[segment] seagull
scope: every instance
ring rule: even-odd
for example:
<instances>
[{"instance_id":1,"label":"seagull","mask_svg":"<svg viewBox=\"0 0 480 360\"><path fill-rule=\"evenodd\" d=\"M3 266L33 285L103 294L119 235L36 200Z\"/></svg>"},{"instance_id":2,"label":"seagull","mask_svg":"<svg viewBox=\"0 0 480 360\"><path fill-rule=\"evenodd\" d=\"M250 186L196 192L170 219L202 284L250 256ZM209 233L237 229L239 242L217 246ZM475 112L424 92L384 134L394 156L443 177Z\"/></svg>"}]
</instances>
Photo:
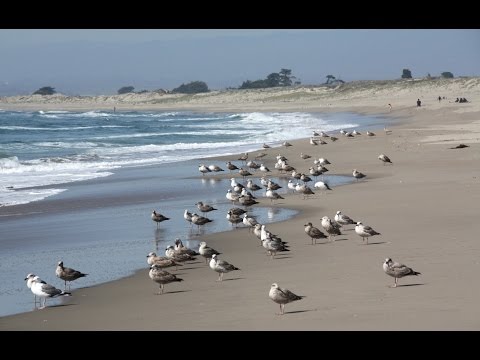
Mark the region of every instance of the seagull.
<instances>
[{"instance_id":1,"label":"seagull","mask_svg":"<svg viewBox=\"0 0 480 360\"><path fill-rule=\"evenodd\" d=\"M157 223L157 229L160 223L167 220L170 220L170 218L166 217L163 215L159 213L158 213L154 210L153 210L151 215L151 219Z\"/></svg>"},{"instance_id":2,"label":"seagull","mask_svg":"<svg viewBox=\"0 0 480 360\"><path fill-rule=\"evenodd\" d=\"M393 164L392 162L387 155L383 154L380 154L378 157L378 159L382 161L384 164L389 163Z\"/></svg>"},{"instance_id":3,"label":"seagull","mask_svg":"<svg viewBox=\"0 0 480 360\"><path fill-rule=\"evenodd\" d=\"M229 160L226 164L227 165L227 169L231 171L230 172L234 170L238 170L239 169L236 165L232 164Z\"/></svg>"},{"instance_id":4,"label":"seagull","mask_svg":"<svg viewBox=\"0 0 480 360\"><path fill-rule=\"evenodd\" d=\"M383 269L386 274L391 276L395 278L395 282L393 286L391 287L397 287L397 283L398 279L403 277L405 276L416 275L414 276L421 275L421 272L417 272L403 264L398 263L393 261L391 258L387 258L383 264Z\"/></svg>"},{"instance_id":5,"label":"seagull","mask_svg":"<svg viewBox=\"0 0 480 360\"><path fill-rule=\"evenodd\" d=\"M217 172L225 171L217 165L212 164L208 166L208 168L210 171Z\"/></svg>"},{"instance_id":6,"label":"seagull","mask_svg":"<svg viewBox=\"0 0 480 360\"><path fill-rule=\"evenodd\" d=\"M270 169L263 164L261 164L259 170L263 172L271 172Z\"/></svg>"},{"instance_id":7,"label":"seagull","mask_svg":"<svg viewBox=\"0 0 480 360\"><path fill-rule=\"evenodd\" d=\"M250 217L245 213L242 220L244 225L246 225L249 229L250 232L256 224L258 224L257 220L253 217Z\"/></svg>"},{"instance_id":8,"label":"seagull","mask_svg":"<svg viewBox=\"0 0 480 360\"><path fill-rule=\"evenodd\" d=\"M174 242L175 246L174 247L175 254L187 254L191 256L195 256L199 255L199 253L183 245L183 244L180 238L176 238Z\"/></svg>"},{"instance_id":9,"label":"seagull","mask_svg":"<svg viewBox=\"0 0 480 360\"><path fill-rule=\"evenodd\" d=\"M288 182L287 187L292 190L293 194L296 190L296 184L293 182L294 181L290 179Z\"/></svg>"},{"instance_id":10,"label":"seagull","mask_svg":"<svg viewBox=\"0 0 480 360\"><path fill-rule=\"evenodd\" d=\"M223 260L218 259L217 254L213 254L209 264L210 268L215 271L219 273L219 277L216 281L223 281L223 274L235 270L240 270L240 269L227 262Z\"/></svg>"},{"instance_id":11,"label":"seagull","mask_svg":"<svg viewBox=\"0 0 480 360\"><path fill-rule=\"evenodd\" d=\"M269 293L269 296L271 300L280 305L280 315L284 315L285 304L295 301L300 300L306 296L299 296L288 290L289 289L280 288L277 283L272 283Z\"/></svg>"},{"instance_id":12,"label":"seagull","mask_svg":"<svg viewBox=\"0 0 480 360\"><path fill-rule=\"evenodd\" d=\"M186 253L184 253L180 254L175 252L174 247L173 245L169 245L165 250L165 254L167 258L172 259L176 262L183 262L188 261L195 260L197 259L193 256Z\"/></svg>"},{"instance_id":13,"label":"seagull","mask_svg":"<svg viewBox=\"0 0 480 360\"><path fill-rule=\"evenodd\" d=\"M313 145L318 145L318 144L317 140L316 140L312 138L310 138L310 144Z\"/></svg>"},{"instance_id":14,"label":"seagull","mask_svg":"<svg viewBox=\"0 0 480 360\"><path fill-rule=\"evenodd\" d=\"M269 189L267 189L266 193L266 197L269 198L273 203L273 200L284 199L284 197L283 197L273 190Z\"/></svg>"},{"instance_id":15,"label":"seagull","mask_svg":"<svg viewBox=\"0 0 480 360\"><path fill-rule=\"evenodd\" d=\"M290 142L284 141L282 144L283 146L288 147L292 146L292 144L288 143Z\"/></svg>"},{"instance_id":16,"label":"seagull","mask_svg":"<svg viewBox=\"0 0 480 360\"><path fill-rule=\"evenodd\" d=\"M150 252L147 256L147 264L151 266L152 265L156 264L159 268L163 268L175 266L177 271L178 270L178 266L183 266L183 264L178 263L174 260L166 257L162 257L158 256L154 252Z\"/></svg>"},{"instance_id":17,"label":"seagull","mask_svg":"<svg viewBox=\"0 0 480 360\"><path fill-rule=\"evenodd\" d=\"M42 280L38 276L34 276L32 283L31 290L34 295L44 298L43 305L39 308L42 309L46 307L46 302L47 298L53 298L61 296L71 296L71 293L60 290ZM39 303L41 304L41 298Z\"/></svg>"},{"instance_id":18,"label":"seagull","mask_svg":"<svg viewBox=\"0 0 480 360\"><path fill-rule=\"evenodd\" d=\"M366 175L360 172L359 172L355 169L354 168L352 175L353 173L353 178L354 176L357 180L366 177Z\"/></svg>"},{"instance_id":19,"label":"seagull","mask_svg":"<svg viewBox=\"0 0 480 360\"><path fill-rule=\"evenodd\" d=\"M361 223L363 222L357 222L356 226L355 227L355 231L358 235L362 237L363 241L367 238L367 246L368 244L368 237L376 235L381 235L381 234L377 232L369 226L366 226Z\"/></svg>"},{"instance_id":20,"label":"seagull","mask_svg":"<svg viewBox=\"0 0 480 360\"><path fill-rule=\"evenodd\" d=\"M203 174L201 175L205 175L205 173L208 173L212 171L208 168L210 167L205 166L204 164L200 164L199 167L199 171Z\"/></svg>"},{"instance_id":21,"label":"seagull","mask_svg":"<svg viewBox=\"0 0 480 360\"><path fill-rule=\"evenodd\" d=\"M254 183L253 182L250 178L248 181L247 179L247 183L246 187L252 191L254 192L258 190L262 189L260 186Z\"/></svg>"},{"instance_id":22,"label":"seagull","mask_svg":"<svg viewBox=\"0 0 480 360\"><path fill-rule=\"evenodd\" d=\"M323 182L324 181L319 181L314 184L314 188L325 191L326 192L328 190L332 190L327 183Z\"/></svg>"},{"instance_id":23,"label":"seagull","mask_svg":"<svg viewBox=\"0 0 480 360\"><path fill-rule=\"evenodd\" d=\"M163 294L164 290L164 285L173 282L180 282L184 280L180 278L178 278L174 275L169 273L169 272L162 270L162 269L159 265L155 264L153 264L150 268L149 272L149 276L152 280L160 285L161 292L157 294L159 295Z\"/></svg>"},{"instance_id":24,"label":"seagull","mask_svg":"<svg viewBox=\"0 0 480 360\"><path fill-rule=\"evenodd\" d=\"M259 154L255 156L255 159L258 160L266 156L267 156L267 154L263 152L259 153Z\"/></svg>"},{"instance_id":25,"label":"seagull","mask_svg":"<svg viewBox=\"0 0 480 360\"><path fill-rule=\"evenodd\" d=\"M303 226L305 226L305 231L308 236L311 237L312 243L313 246L314 242L315 240L315 245L317 239L327 238L328 237L317 228L313 226L311 222L309 222Z\"/></svg>"},{"instance_id":26,"label":"seagull","mask_svg":"<svg viewBox=\"0 0 480 360\"><path fill-rule=\"evenodd\" d=\"M356 131L355 129L352 133L354 135L361 135L361 133Z\"/></svg>"},{"instance_id":27,"label":"seagull","mask_svg":"<svg viewBox=\"0 0 480 360\"><path fill-rule=\"evenodd\" d=\"M31 290L35 276L35 274L29 273L24 280L28 281L27 282L27 287ZM37 297L35 293L34 295L34 307L36 307L37 301Z\"/></svg>"},{"instance_id":28,"label":"seagull","mask_svg":"<svg viewBox=\"0 0 480 360\"><path fill-rule=\"evenodd\" d=\"M75 280L79 278L89 275L73 269L72 268L64 267L63 262L64 261L59 261L55 272L57 277L65 281L64 288L64 290L66 290L67 282L69 282L69 290L70 288L70 283Z\"/></svg>"},{"instance_id":29,"label":"seagull","mask_svg":"<svg viewBox=\"0 0 480 360\"><path fill-rule=\"evenodd\" d=\"M244 153L244 155L240 156L241 157L237 159L243 162L245 162L248 158L248 153Z\"/></svg>"},{"instance_id":30,"label":"seagull","mask_svg":"<svg viewBox=\"0 0 480 360\"><path fill-rule=\"evenodd\" d=\"M221 254L221 253L214 249L210 247L208 247L205 241L201 241L200 244L199 251L200 255L204 257L206 261L207 266L210 259L211 259L213 255L217 255Z\"/></svg>"},{"instance_id":31,"label":"seagull","mask_svg":"<svg viewBox=\"0 0 480 360\"><path fill-rule=\"evenodd\" d=\"M335 216L334 219L338 224L343 225L356 224L356 222L346 215L342 214L341 211L337 211Z\"/></svg>"},{"instance_id":32,"label":"seagull","mask_svg":"<svg viewBox=\"0 0 480 360\"><path fill-rule=\"evenodd\" d=\"M327 160L329 159L323 158L319 158L318 161L319 164L322 165L322 166L331 164L332 163Z\"/></svg>"},{"instance_id":33,"label":"seagull","mask_svg":"<svg viewBox=\"0 0 480 360\"><path fill-rule=\"evenodd\" d=\"M376 134L372 132L368 131L366 132L367 136L376 136Z\"/></svg>"},{"instance_id":34,"label":"seagull","mask_svg":"<svg viewBox=\"0 0 480 360\"><path fill-rule=\"evenodd\" d=\"M330 241L330 239L333 234L334 238L337 235L342 235L339 225L332 222L332 220L326 216L323 216L321 220L321 224L322 226L329 235L328 237Z\"/></svg>"},{"instance_id":35,"label":"seagull","mask_svg":"<svg viewBox=\"0 0 480 360\"><path fill-rule=\"evenodd\" d=\"M331 141L334 142L338 140L338 138L333 136L330 136Z\"/></svg>"},{"instance_id":36,"label":"seagull","mask_svg":"<svg viewBox=\"0 0 480 360\"><path fill-rule=\"evenodd\" d=\"M271 148L270 147L268 144L264 143L263 146L264 150L265 149Z\"/></svg>"},{"instance_id":37,"label":"seagull","mask_svg":"<svg viewBox=\"0 0 480 360\"><path fill-rule=\"evenodd\" d=\"M285 243L286 242L281 241L281 239L277 238L269 232L265 231L266 232L266 236L262 241L262 245L268 252L268 253L273 260L277 253L278 252L290 251Z\"/></svg>"},{"instance_id":38,"label":"seagull","mask_svg":"<svg viewBox=\"0 0 480 360\"><path fill-rule=\"evenodd\" d=\"M192 223L192 216L193 214L186 209L183 216L186 221L190 222L191 225Z\"/></svg>"},{"instance_id":39,"label":"seagull","mask_svg":"<svg viewBox=\"0 0 480 360\"><path fill-rule=\"evenodd\" d=\"M207 204L205 204L201 201L200 201L196 203L197 208L202 212L204 213L216 210L219 210Z\"/></svg>"},{"instance_id":40,"label":"seagull","mask_svg":"<svg viewBox=\"0 0 480 360\"><path fill-rule=\"evenodd\" d=\"M300 157L305 160L311 158L311 156L307 154L303 154L303 152L301 152Z\"/></svg>"}]
</instances>

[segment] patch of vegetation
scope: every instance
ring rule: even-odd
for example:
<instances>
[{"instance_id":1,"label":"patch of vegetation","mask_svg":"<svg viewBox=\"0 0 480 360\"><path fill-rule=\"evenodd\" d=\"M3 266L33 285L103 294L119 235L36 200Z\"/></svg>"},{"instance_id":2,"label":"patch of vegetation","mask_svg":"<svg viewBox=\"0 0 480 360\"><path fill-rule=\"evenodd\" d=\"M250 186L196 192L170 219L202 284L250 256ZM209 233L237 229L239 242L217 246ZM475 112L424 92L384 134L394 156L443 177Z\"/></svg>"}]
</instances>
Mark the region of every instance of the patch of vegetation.
<instances>
[{"instance_id":1,"label":"patch of vegetation","mask_svg":"<svg viewBox=\"0 0 480 360\"><path fill-rule=\"evenodd\" d=\"M192 94L209 92L208 86L205 82L201 81L194 81L187 84L183 84L176 88L171 91L174 93Z\"/></svg>"},{"instance_id":2,"label":"patch of vegetation","mask_svg":"<svg viewBox=\"0 0 480 360\"><path fill-rule=\"evenodd\" d=\"M33 95L52 95L56 93L55 89L54 88L50 86L45 86L47 87L43 87L34 92Z\"/></svg>"}]
</instances>

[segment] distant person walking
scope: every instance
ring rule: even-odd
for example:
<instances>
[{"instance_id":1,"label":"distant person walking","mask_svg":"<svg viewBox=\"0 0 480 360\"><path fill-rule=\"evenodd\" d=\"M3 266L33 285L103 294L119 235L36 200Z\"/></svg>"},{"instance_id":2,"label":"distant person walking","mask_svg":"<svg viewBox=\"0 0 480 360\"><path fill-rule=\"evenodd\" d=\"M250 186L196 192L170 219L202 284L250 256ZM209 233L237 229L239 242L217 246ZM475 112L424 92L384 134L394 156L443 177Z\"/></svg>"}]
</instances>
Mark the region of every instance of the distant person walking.
<instances>
[{"instance_id":1,"label":"distant person walking","mask_svg":"<svg viewBox=\"0 0 480 360\"><path fill-rule=\"evenodd\" d=\"M389 102L388 107L389 105L389 111L393 110L392 109L392 106Z\"/></svg>"},{"instance_id":2,"label":"distant person walking","mask_svg":"<svg viewBox=\"0 0 480 360\"><path fill-rule=\"evenodd\" d=\"M113 111L115 114L116 110L116 107L114 106Z\"/></svg>"},{"instance_id":3,"label":"distant person walking","mask_svg":"<svg viewBox=\"0 0 480 360\"><path fill-rule=\"evenodd\" d=\"M440 95L438 98L439 103L440 102L441 102L442 99Z\"/></svg>"},{"instance_id":4,"label":"distant person walking","mask_svg":"<svg viewBox=\"0 0 480 360\"><path fill-rule=\"evenodd\" d=\"M421 107L421 103L420 99L417 99L417 107Z\"/></svg>"}]
</instances>

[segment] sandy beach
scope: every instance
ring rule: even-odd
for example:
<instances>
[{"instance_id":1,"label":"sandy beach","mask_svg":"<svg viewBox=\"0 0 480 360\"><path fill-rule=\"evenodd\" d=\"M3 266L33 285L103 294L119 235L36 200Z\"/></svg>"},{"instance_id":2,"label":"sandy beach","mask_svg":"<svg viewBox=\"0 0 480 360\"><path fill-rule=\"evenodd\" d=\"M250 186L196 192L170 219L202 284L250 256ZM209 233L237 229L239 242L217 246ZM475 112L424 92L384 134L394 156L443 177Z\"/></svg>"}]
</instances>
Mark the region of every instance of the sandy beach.
<instances>
[{"instance_id":1,"label":"sandy beach","mask_svg":"<svg viewBox=\"0 0 480 360\"><path fill-rule=\"evenodd\" d=\"M373 82L369 85L339 89L274 90L211 94L155 103L109 102L52 101L48 102L1 98L0 109L88 109L117 106L117 110L136 109L174 109L204 111L348 111L388 117L390 134L379 128L374 130L376 136L360 135L350 139L335 133L339 140L324 146L311 146L308 139L292 141L292 147L268 149L263 162L272 169L278 153L288 157L289 164L306 173L313 161L300 159L300 153L326 158L331 162L329 174L350 175L355 168L368 176L324 194L319 191L306 201L300 194L290 194L274 206L299 210L299 215L289 220L268 225L267 229L289 243L291 251L271 259L254 235L245 228L201 236L208 245L222 253L219 257L241 269L225 274L223 283L215 281L219 275L206 266L202 258L172 272L185 281L166 285L164 295L155 295L159 288L148 276L147 265L133 276L98 286L73 290L73 297L64 298L62 305L0 318L0 330L480 330L480 290L476 285L476 272L480 267L478 239L475 229L480 198L480 78L410 82ZM321 229L321 217L333 218L337 210L381 232L365 245L350 225L344 226L334 242L320 241L314 246L304 230L304 224L308 222ZM280 308L267 296L273 282L306 298L286 305L284 316L276 315ZM390 288L395 280L383 272L382 263L389 257L412 268L422 275L400 278L398 288ZM376 157L383 152L394 163L385 165ZM457 97L466 97L470 102L460 104L453 101ZM450 149L461 143L469 146L462 149ZM422 99L422 107L415 106L417 98ZM261 202L269 205L270 200L262 198ZM219 159L237 160L232 156Z\"/></svg>"}]
</instances>

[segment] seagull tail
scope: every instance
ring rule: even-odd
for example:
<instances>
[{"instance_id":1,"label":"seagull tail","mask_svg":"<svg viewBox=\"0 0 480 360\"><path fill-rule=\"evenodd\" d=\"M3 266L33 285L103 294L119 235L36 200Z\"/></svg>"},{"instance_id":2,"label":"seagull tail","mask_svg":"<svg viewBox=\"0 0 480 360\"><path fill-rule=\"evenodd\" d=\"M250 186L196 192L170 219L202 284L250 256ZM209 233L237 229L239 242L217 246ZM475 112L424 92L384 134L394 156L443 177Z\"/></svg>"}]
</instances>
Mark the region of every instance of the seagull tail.
<instances>
[{"instance_id":1,"label":"seagull tail","mask_svg":"<svg viewBox=\"0 0 480 360\"><path fill-rule=\"evenodd\" d=\"M419 272L415 272L417 271L412 270L412 275L419 276L417 275L421 275L421 273Z\"/></svg>"},{"instance_id":2,"label":"seagull tail","mask_svg":"<svg viewBox=\"0 0 480 360\"><path fill-rule=\"evenodd\" d=\"M72 293L63 291L58 295L61 296L71 296L71 294Z\"/></svg>"},{"instance_id":3,"label":"seagull tail","mask_svg":"<svg viewBox=\"0 0 480 360\"><path fill-rule=\"evenodd\" d=\"M179 282L184 281L182 278L175 278L175 280L173 280Z\"/></svg>"}]
</instances>

